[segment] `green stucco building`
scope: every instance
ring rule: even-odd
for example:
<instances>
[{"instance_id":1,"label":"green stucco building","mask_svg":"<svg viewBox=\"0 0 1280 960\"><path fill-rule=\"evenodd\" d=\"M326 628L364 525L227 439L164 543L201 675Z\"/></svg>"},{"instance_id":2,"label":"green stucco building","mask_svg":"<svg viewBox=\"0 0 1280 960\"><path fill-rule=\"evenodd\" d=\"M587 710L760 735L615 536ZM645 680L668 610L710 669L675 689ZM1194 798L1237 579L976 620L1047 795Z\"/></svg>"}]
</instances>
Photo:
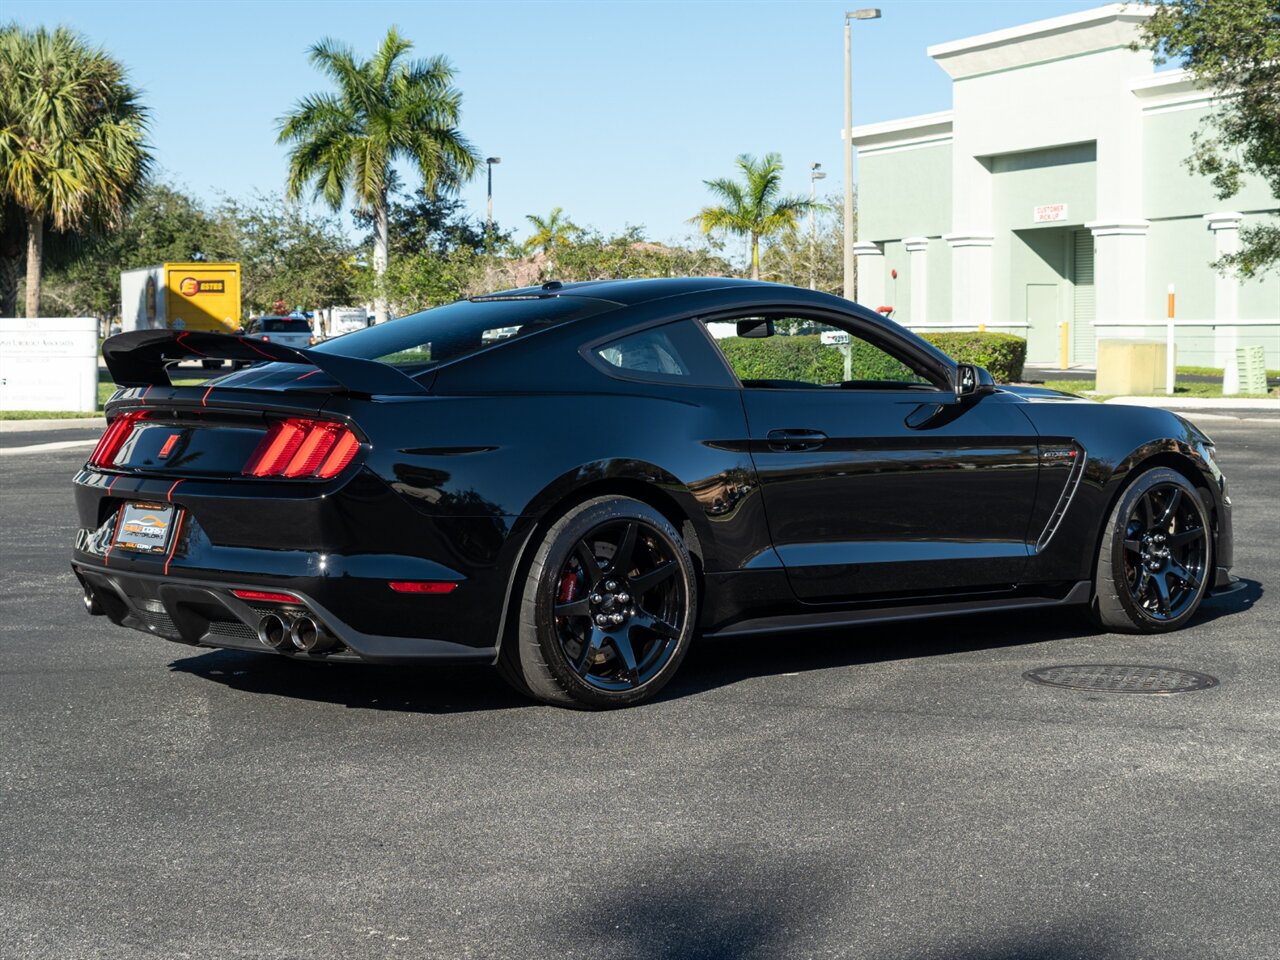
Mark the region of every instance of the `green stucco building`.
<instances>
[{"instance_id":1,"label":"green stucco building","mask_svg":"<svg viewBox=\"0 0 1280 960\"><path fill-rule=\"evenodd\" d=\"M927 52L953 80L951 110L853 128L859 175L858 301L873 308L892 306L894 319L912 328L977 327L1026 335L1031 362L1055 363L1065 323L1072 364L1091 364L1099 338L1165 338L1168 286L1176 287L1178 363L1223 366L1237 345L1260 343L1266 347L1268 367L1280 367L1280 274L1247 281L1218 275L1210 261L1238 247L1240 226L1280 214L1280 203L1260 180L1251 180L1227 203L1216 199L1211 183L1186 169L1193 137L1213 100L1181 70L1155 71L1149 52L1130 49L1147 10L1116 4L931 47Z\"/></svg>"}]
</instances>

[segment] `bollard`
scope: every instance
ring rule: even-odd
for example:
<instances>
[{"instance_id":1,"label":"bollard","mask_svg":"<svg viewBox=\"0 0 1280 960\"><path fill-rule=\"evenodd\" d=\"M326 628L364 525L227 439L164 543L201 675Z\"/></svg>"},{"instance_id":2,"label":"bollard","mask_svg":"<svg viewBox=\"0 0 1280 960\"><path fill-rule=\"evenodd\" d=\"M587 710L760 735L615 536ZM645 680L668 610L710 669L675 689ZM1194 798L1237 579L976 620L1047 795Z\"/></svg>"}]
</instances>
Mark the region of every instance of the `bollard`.
<instances>
[{"instance_id":1,"label":"bollard","mask_svg":"<svg viewBox=\"0 0 1280 960\"><path fill-rule=\"evenodd\" d=\"M1059 323L1060 335L1060 369L1066 369L1068 365L1069 339L1069 325L1067 321L1062 321Z\"/></svg>"}]
</instances>

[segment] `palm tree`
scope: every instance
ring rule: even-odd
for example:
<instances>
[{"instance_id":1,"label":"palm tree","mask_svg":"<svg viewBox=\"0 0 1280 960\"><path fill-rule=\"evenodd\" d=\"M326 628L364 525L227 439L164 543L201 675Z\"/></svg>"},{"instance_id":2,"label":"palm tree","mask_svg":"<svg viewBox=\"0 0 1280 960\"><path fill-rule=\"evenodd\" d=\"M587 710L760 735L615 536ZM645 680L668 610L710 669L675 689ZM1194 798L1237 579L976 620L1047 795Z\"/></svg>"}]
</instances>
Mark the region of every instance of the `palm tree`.
<instances>
[{"instance_id":1,"label":"palm tree","mask_svg":"<svg viewBox=\"0 0 1280 960\"><path fill-rule=\"evenodd\" d=\"M387 301L381 289L389 254L388 194L395 180L393 165L400 160L414 163L422 176L424 191L433 198L441 188L453 189L473 175L480 155L458 130L462 95L453 85L453 68L442 55L412 62L402 59L413 46L392 27L371 59L359 61L349 47L327 37L310 49L311 63L335 82L338 91L307 96L281 121L278 142L292 144L287 190L291 200L300 196L308 184L314 184L314 194L337 212L349 190L359 209L372 213L375 229L373 263L379 289L375 302L376 323L387 320Z\"/></svg>"},{"instance_id":2,"label":"palm tree","mask_svg":"<svg viewBox=\"0 0 1280 960\"><path fill-rule=\"evenodd\" d=\"M799 216L808 212L812 205L809 200L796 196L780 196L783 163L780 154L770 153L761 161L749 154L741 154L734 162L744 176L745 182L722 178L703 182L723 202L720 206L706 206L689 222L699 225L704 233L725 232L738 236L749 236L751 245L751 278L759 280L759 239L795 231Z\"/></svg>"},{"instance_id":3,"label":"palm tree","mask_svg":"<svg viewBox=\"0 0 1280 960\"><path fill-rule=\"evenodd\" d=\"M26 317L39 317L46 223L57 231L84 231L113 228L137 194L149 170L152 159L145 143L147 112L139 102L137 91L126 83L123 67L100 48L93 48L68 28L25 30L12 23L0 29L0 199L26 221Z\"/></svg>"},{"instance_id":4,"label":"palm tree","mask_svg":"<svg viewBox=\"0 0 1280 960\"><path fill-rule=\"evenodd\" d=\"M554 260L556 249L568 245L582 230L565 216L563 208L555 207L547 218L543 218L532 214L526 215L526 219L534 228L534 232L525 243L525 251L532 252L540 250L548 257L548 277L554 269Z\"/></svg>"}]
</instances>

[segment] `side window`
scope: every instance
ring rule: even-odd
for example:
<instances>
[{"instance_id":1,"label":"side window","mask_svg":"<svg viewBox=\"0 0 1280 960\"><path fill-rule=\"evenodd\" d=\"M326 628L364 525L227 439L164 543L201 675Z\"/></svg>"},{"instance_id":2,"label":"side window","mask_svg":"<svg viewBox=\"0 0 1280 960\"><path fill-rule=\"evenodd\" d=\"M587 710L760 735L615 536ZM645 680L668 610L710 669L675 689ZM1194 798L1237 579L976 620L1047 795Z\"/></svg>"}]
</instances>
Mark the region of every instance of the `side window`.
<instances>
[{"instance_id":1,"label":"side window","mask_svg":"<svg viewBox=\"0 0 1280 960\"><path fill-rule=\"evenodd\" d=\"M879 345L840 328L807 318L791 316L745 316L722 322L711 322L706 325L734 372L745 388L764 389L826 388L833 389L934 389L934 385L926 375ZM747 337L736 336L741 324L749 325L755 335Z\"/></svg>"},{"instance_id":2,"label":"side window","mask_svg":"<svg viewBox=\"0 0 1280 960\"><path fill-rule=\"evenodd\" d=\"M607 372L629 379L711 386L733 386L728 373L696 321L679 321L628 335L593 348L592 352Z\"/></svg>"}]
</instances>

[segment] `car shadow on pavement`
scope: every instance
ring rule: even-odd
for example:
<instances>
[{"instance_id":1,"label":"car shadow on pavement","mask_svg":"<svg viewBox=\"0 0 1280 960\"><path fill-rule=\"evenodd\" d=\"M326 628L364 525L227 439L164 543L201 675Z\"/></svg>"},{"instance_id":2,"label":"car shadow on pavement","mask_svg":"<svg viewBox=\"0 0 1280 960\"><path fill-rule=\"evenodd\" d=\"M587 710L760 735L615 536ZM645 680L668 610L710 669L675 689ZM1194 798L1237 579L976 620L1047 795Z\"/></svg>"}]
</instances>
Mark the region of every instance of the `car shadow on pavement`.
<instances>
[{"instance_id":1,"label":"car shadow on pavement","mask_svg":"<svg viewBox=\"0 0 1280 960\"><path fill-rule=\"evenodd\" d=\"M171 662L170 670L200 677L243 692L342 705L349 708L438 714L504 709L531 705L530 701L509 688L492 668L462 665L399 666L334 662L316 662L288 659L277 654L229 650L213 650Z\"/></svg>"},{"instance_id":2,"label":"car shadow on pavement","mask_svg":"<svg viewBox=\"0 0 1280 960\"><path fill-rule=\"evenodd\" d=\"M1083 610L1050 610L984 614L732 639L697 639L673 681L658 696L659 701L685 697L756 677L964 653L1100 635ZM517 708L537 705L509 688L492 668L458 665L399 666L290 660L275 654L228 650L212 650L173 661L169 668L246 692L342 705L350 708L440 714ZM1261 583L1243 579L1234 592L1205 600L1192 625L1201 625L1251 609L1264 594Z\"/></svg>"},{"instance_id":3,"label":"car shadow on pavement","mask_svg":"<svg viewBox=\"0 0 1280 960\"><path fill-rule=\"evenodd\" d=\"M1085 607L987 613L829 629L821 631L695 641L682 669L659 697L666 699L685 696L755 677L948 655L1107 635L1091 620ZM1259 582L1241 579L1235 591L1206 599L1188 627L1192 628L1250 610L1264 594Z\"/></svg>"},{"instance_id":4,"label":"car shadow on pavement","mask_svg":"<svg viewBox=\"0 0 1280 960\"><path fill-rule=\"evenodd\" d=\"M565 896L574 906L544 915L535 936L544 951L603 960L738 960L747 958L828 956L893 957L897 960L1103 960L1134 955L1133 945L1106 914L1084 904L1084 915L1067 924L1029 917L973 916L957 921L952 904L958 892L944 889L912 890L913 907L906 918L901 904L885 901L874 875L881 868L854 858L815 856L812 850L794 850L771 861L713 849L699 849L669 862L633 866L624 878L594 883L583 897Z\"/></svg>"}]
</instances>

